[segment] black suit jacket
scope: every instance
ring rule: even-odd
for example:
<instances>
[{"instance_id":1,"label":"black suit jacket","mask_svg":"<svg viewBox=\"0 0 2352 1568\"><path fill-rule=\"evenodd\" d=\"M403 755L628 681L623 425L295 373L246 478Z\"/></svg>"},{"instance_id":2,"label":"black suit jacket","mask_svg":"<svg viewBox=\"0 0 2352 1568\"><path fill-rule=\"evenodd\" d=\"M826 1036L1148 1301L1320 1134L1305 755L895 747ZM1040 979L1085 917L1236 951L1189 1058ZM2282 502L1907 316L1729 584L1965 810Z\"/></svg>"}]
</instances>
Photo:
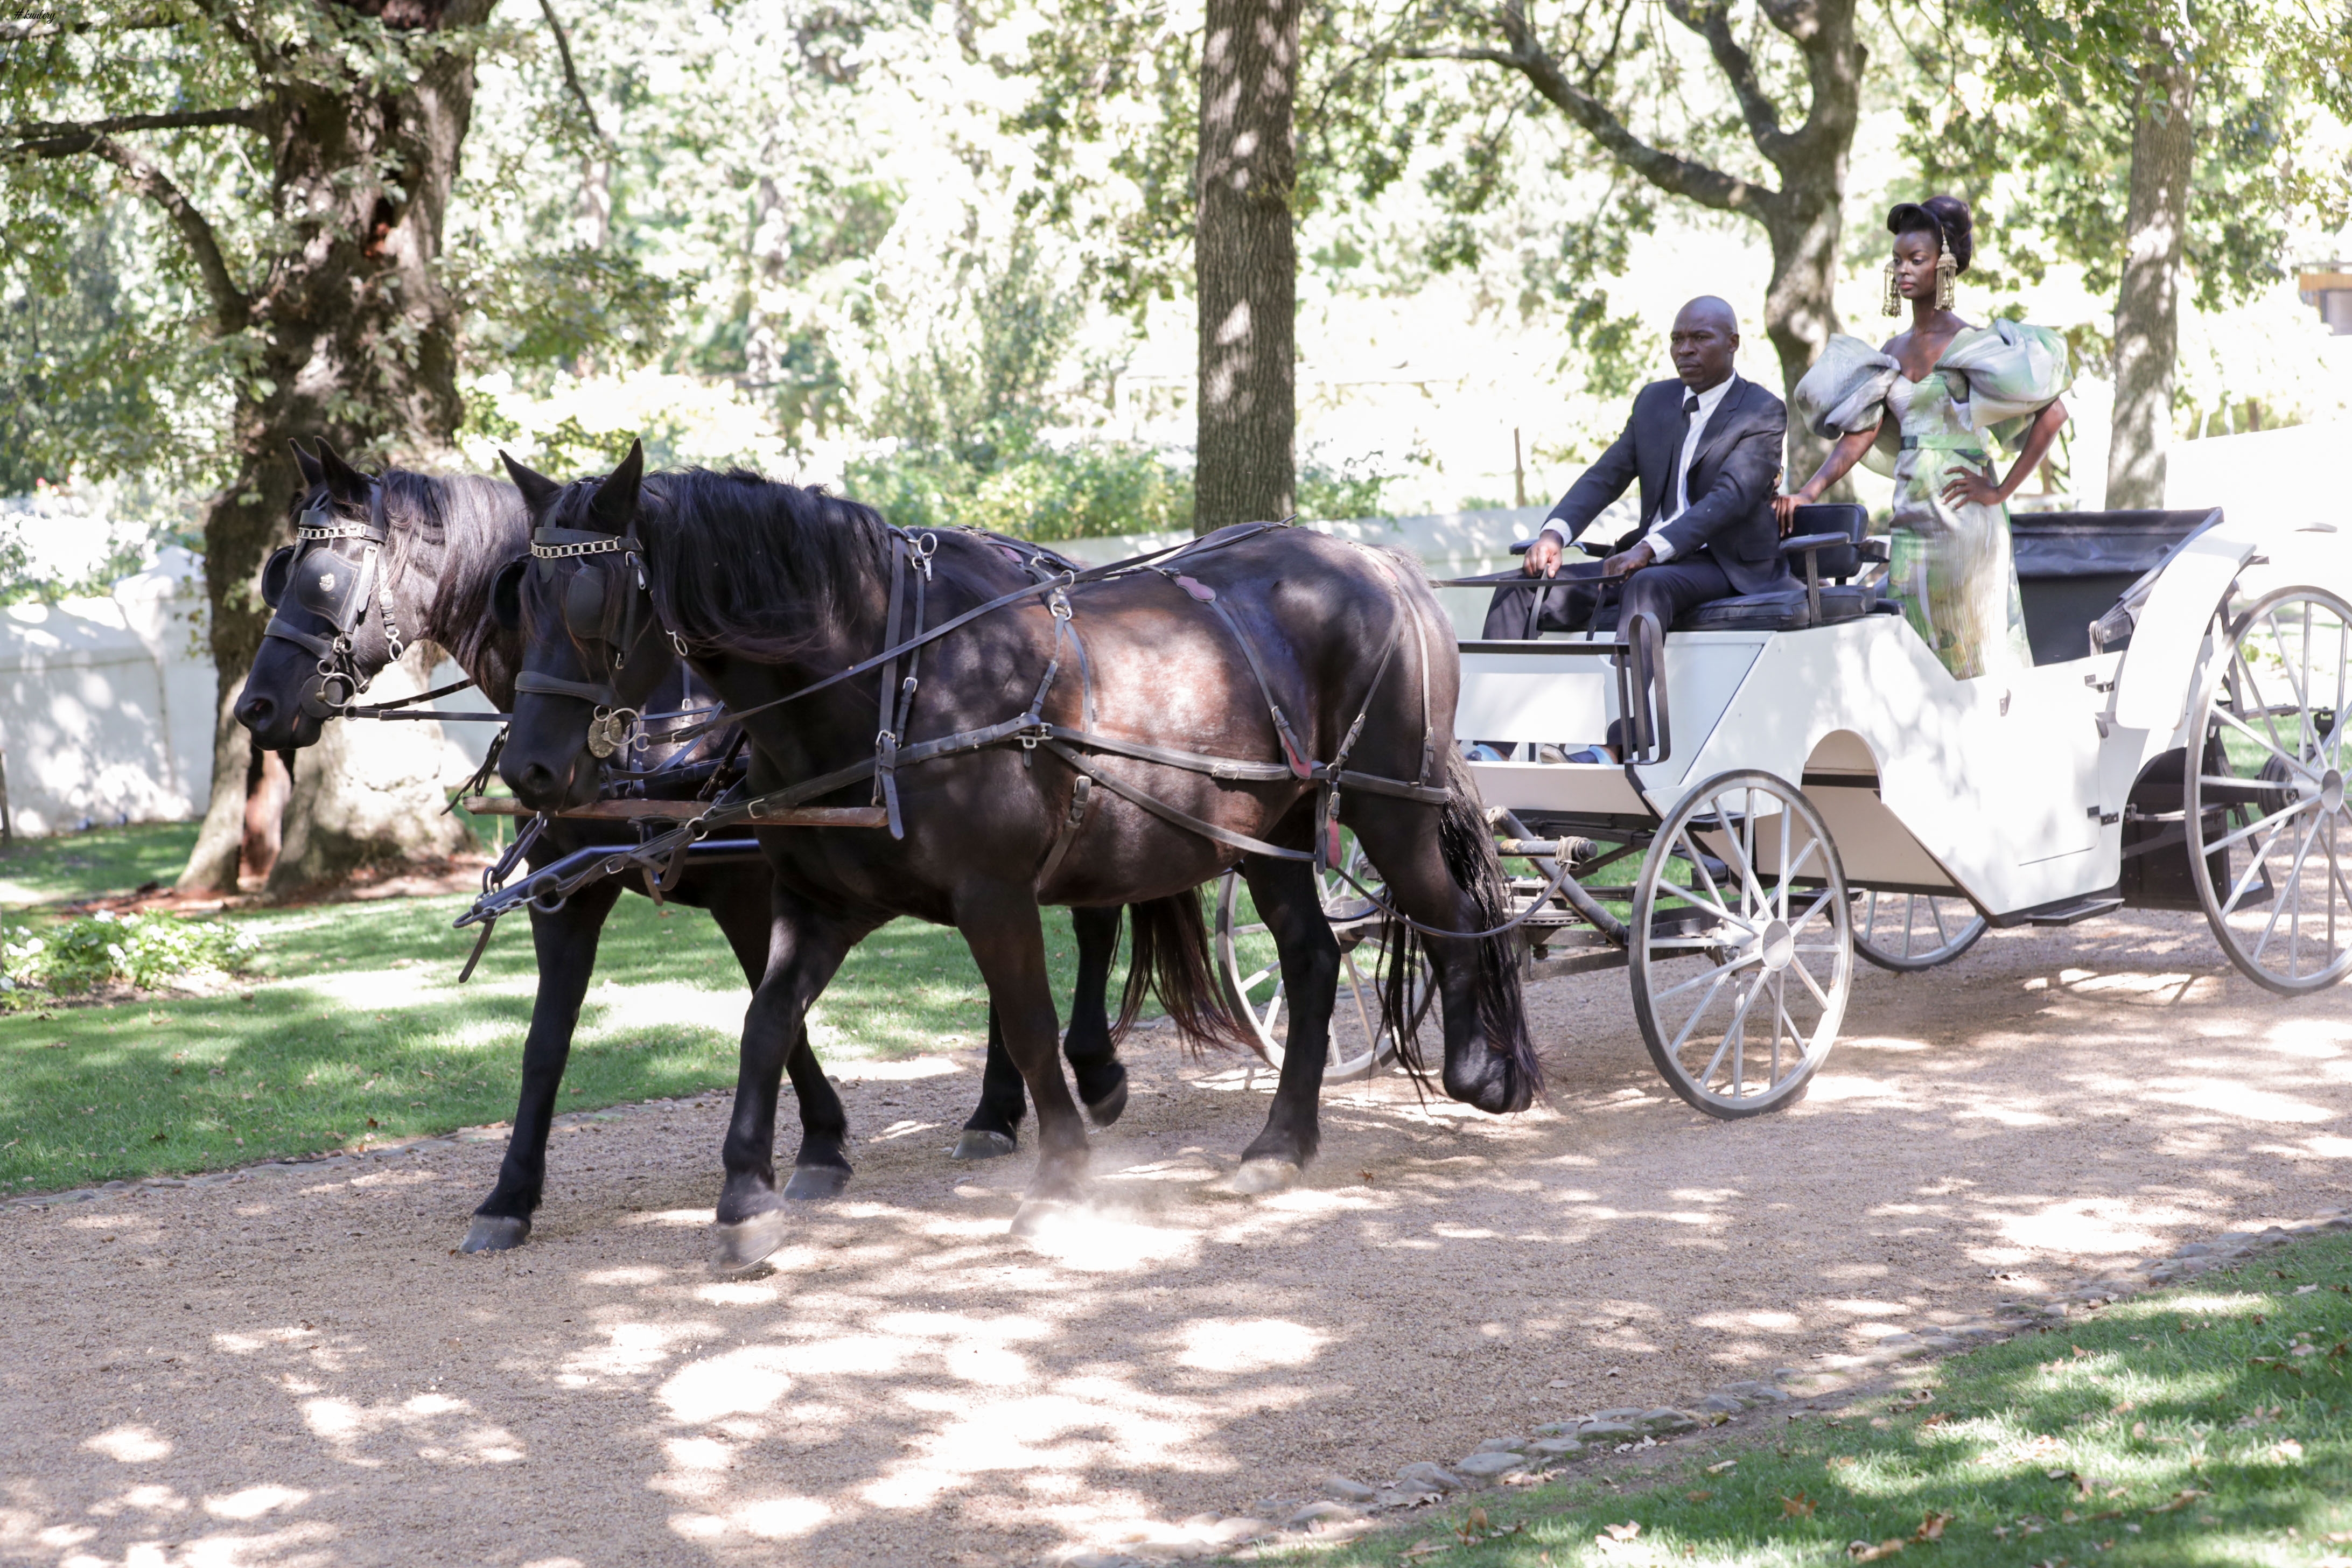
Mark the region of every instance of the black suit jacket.
<instances>
[{"instance_id":1,"label":"black suit jacket","mask_svg":"<svg viewBox=\"0 0 2352 1568\"><path fill-rule=\"evenodd\" d=\"M1787 414L1780 397L1742 377L1713 412L1691 464L1686 490L1690 505L1663 531L1678 562L1706 552L1741 594L1769 592L1791 580L1779 549L1780 534L1770 502L1782 468ZM1681 405L1686 390L1679 379L1652 383L1637 393L1625 430L1551 510L1547 521L1559 521L1571 541L1637 479L1640 486L1641 522L1616 543L1627 549L1649 528L1665 504L1667 478L1683 437Z\"/></svg>"}]
</instances>

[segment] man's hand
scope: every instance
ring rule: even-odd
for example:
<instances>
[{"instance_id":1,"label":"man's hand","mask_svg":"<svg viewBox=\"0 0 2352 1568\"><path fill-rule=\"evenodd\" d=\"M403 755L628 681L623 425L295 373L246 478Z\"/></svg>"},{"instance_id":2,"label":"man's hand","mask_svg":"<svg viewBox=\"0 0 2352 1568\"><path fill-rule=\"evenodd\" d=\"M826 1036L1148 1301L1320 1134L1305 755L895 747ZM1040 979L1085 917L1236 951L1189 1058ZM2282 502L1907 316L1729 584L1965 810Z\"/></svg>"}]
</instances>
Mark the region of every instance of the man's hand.
<instances>
[{"instance_id":1,"label":"man's hand","mask_svg":"<svg viewBox=\"0 0 2352 1568\"><path fill-rule=\"evenodd\" d=\"M1546 531L1539 534L1525 553L1523 560L1523 570L1527 575L1549 578L1557 575L1561 554L1561 545L1559 534Z\"/></svg>"},{"instance_id":2,"label":"man's hand","mask_svg":"<svg viewBox=\"0 0 2352 1568\"><path fill-rule=\"evenodd\" d=\"M1648 541L1643 540L1628 550L1608 557L1601 564L1601 576L1608 578L1629 574L1653 564L1656 559Z\"/></svg>"}]
</instances>

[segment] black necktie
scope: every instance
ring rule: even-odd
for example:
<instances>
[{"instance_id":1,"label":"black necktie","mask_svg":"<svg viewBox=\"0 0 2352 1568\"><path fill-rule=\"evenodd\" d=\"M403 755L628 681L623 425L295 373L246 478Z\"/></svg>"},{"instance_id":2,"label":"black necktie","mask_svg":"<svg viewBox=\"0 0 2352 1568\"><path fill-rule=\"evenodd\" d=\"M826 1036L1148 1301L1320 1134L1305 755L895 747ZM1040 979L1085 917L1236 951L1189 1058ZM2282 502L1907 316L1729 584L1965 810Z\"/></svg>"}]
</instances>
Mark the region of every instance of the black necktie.
<instances>
[{"instance_id":1,"label":"black necktie","mask_svg":"<svg viewBox=\"0 0 2352 1568\"><path fill-rule=\"evenodd\" d=\"M1681 407L1682 416L1675 440L1674 453L1667 474L1665 489L1659 513L1662 521L1678 515L1680 510L1679 498L1683 477L1683 453L1687 443L1691 424L1700 406L1697 395L1686 393Z\"/></svg>"}]
</instances>

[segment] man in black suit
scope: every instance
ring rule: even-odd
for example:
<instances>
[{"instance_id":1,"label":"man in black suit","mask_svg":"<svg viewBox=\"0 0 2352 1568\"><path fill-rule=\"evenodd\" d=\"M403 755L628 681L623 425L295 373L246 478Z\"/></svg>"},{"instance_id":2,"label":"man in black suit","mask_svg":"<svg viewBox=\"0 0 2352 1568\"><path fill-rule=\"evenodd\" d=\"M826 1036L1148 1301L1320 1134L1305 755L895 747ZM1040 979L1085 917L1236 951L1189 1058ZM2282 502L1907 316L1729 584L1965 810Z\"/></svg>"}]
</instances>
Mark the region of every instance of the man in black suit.
<instances>
[{"instance_id":1,"label":"man in black suit","mask_svg":"<svg viewBox=\"0 0 2352 1568\"><path fill-rule=\"evenodd\" d=\"M1782 464L1787 414L1780 398L1732 371L1739 339L1736 315L1726 301L1703 296L1682 308L1673 325L1670 348L1679 379L1651 384L1637 394L1625 430L1555 506L1524 560L1524 574L1549 584L1507 584L1496 590L1483 633L1489 639L1527 637L1540 630L1582 630L1610 591L1622 587L1622 617L1647 609L1664 629L1696 605L1717 598L1793 588L1797 584L1778 548L1781 534L1771 502ZM1561 549L1638 478L1641 520L1603 562L1561 565Z\"/></svg>"}]
</instances>

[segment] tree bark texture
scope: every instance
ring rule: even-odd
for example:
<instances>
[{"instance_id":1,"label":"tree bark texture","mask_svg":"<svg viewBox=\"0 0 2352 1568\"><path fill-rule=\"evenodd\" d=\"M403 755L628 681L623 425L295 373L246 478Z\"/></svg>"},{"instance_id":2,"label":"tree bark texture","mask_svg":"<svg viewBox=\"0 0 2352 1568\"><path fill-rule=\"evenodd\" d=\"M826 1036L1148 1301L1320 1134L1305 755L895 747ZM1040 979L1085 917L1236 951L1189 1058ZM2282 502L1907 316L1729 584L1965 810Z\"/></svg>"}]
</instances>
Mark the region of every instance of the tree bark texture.
<instances>
[{"instance_id":1,"label":"tree bark texture","mask_svg":"<svg viewBox=\"0 0 2352 1568\"><path fill-rule=\"evenodd\" d=\"M1292 203L1297 177L1293 117L1298 64L1300 0L1208 0L1201 71L1195 264L1199 317L1195 531L1203 533L1237 522L1282 519L1295 510L1295 333L1297 257Z\"/></svg>"},{"instance_id":2,"label":"tree bark texture","mask_svg":"<svg viewBox=\"0 0 2352 1568\"><path fill-rule=\"evenodd\" d=\"M1500 47L1407 50L1416 58L1465 59L1496 64L1521 73L1537 93L1581 127L1617 163L1664 194L1755 220L1767 236L1773 262L1761 322L1779 361L1785 392L1790 394L1839 326L1832 293L1838 274L1844 178L1856 127L1867 52L1856 35L1854 0L1759 0L1763 19L1801 51L1807 90L1802 121L1787 128L1755 59L1733 26L1731 0L1665 0L1673 20L1701 38L1739 111L1748 140L1779 177L1778 187L1743 178L1644 140L1593 88L1611 75L1612 61L1557 58L1537 34L1524 0L1502 0L1489 15ZM1787 462L1791 471L1809 474L1826 452L1827 443L1791 423ZM1616 36L1604 25L1595 36Z\"/></svg>"},{"instance_id":3,"label":"tree bark texture","mask_svg":"<svg viewBox=\"0 0 2352 1568\"><path fill-rule=\"evenodd\" d=\"M458 311L434 272L476 83L469 47L420 48L406 79L281 79L274 84L258 131L273 163L273 208L286 218L286 243L256 265L266 269L257 288L218 301L225 321L240 309L257 339L256 374L242 384L231 418L236 475L207 504L204 520L210 647L219 682L215 796L179 886L185 890L234 891L247 826L247 739L228 710L258 647L269 613L257 595L257 572L271 549L289 541L289 512L299 481L286 443L325 437L347 456L428 466L448 462L464 406L457 386ZM327 845L344 823L367 817L352 799L375 790L371 779L298 767L285 837L319 844L313 858L340 858ZM487 16L490 0L456 0L422 18L421 32L474 26ZM439 735L418 732L397 742L438 764ZM428 837L451 850L465 840L464 829L449 818ZM373 841L351 845L351 854L373 853Z\"/></svg>"},{"instance_id":4,"label":"tree bark texture","mask_svg":"<svg viewBox=\"0 0 2352 1568\"><path fill-rule=\"evenodd\" d=\"M2164 505L2179 320L2181 274L2193 154L2194 68L2167 51L2163 61L2146 71L2136 115L2126 228L2126 253L2115 320L2115 404L2105 506L2109 509L2160 508Z\"/></svg>"}]
</instances>

